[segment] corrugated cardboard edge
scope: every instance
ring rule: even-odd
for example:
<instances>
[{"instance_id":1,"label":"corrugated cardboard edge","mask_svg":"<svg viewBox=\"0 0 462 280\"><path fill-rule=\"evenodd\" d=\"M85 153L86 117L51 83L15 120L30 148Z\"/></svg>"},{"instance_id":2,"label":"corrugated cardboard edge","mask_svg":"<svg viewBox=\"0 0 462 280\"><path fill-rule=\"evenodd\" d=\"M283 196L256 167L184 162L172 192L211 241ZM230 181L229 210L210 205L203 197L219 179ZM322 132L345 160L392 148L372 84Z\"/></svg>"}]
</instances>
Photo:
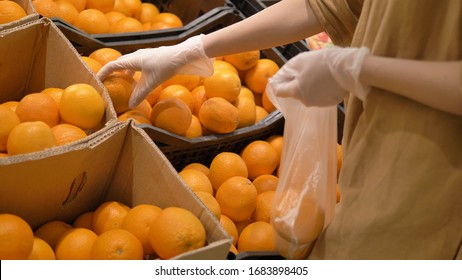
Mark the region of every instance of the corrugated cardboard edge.
<instances>
[{"instance_id":1,"label":"corrugated cardboard edge","mask_svg":"<svg viewBox=\"0 0 462 280\"><path fill-rule=\"evenodd\" d=\"M123 198L127 199L125 203L131 203L134 205L145 203L155 204L162 208L170 206L179 206L184 207L191 211L199 218L206 228L207 236L207 244L205 247L188 252L177 256L173 259L226 259L228 253L232 242L232 237L225 231L216 218L211 212L183 181L169 161L146 133L141 129L135 126L134 122L130 121L130 126L124 144L123 151L119 160L119 165L114 173L112 187L106 197L107 200ZM149 193L150 180L159 180L155 182L159 184L164 183L165 187L172 188L172 192L158 193L158 197L154 198L145 194ZM117 181L122 181L122 187L118 187ZM132 178L132 182L126 183L127 178ZM133 161L133 166L128 165L129 161ZM154 162L151 160L154 158L161 159ZM163 175L156 178L155 173ZM163 179L165 182L158 182ZM148 174L152 176L144 176ZM176 194L171 196L172 193Z\"/></svg>"},{"instance_id":2,"label":"corrugated cardboard edge","mask_svg":"<svg viewBox=\"0 0 462 280\"><path fill-rule=\"evenodd\" d=\"M4 24L0 24L0 31L18 26L28 22L33 21L39 19L40 16L35 9L34 5L33 5L31 0L12 0L17 3L22 7L23 7L26 12L27 15L19 20Z\"/></svg>"}]
</instances>

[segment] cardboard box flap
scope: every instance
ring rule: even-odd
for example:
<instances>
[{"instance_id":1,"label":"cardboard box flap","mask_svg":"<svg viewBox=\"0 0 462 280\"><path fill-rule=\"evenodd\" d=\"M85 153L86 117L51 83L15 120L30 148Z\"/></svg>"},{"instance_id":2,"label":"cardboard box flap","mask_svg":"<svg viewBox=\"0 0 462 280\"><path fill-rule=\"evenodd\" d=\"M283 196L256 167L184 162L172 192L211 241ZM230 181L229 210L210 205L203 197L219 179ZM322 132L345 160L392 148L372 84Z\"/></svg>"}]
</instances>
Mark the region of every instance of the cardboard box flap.
<instances>
[{"instance_id":1,"label":"cardboard box flap","mask_svg":"<svg viewBox=\"0 0 462 280\"><path fill-rule=\"evenodd\" d=\"M199 218L206 228L208 245L204 248L183 254L176 257L178 259L198 258L211 259L225 259L232 243L232 239L221 226L219 222L211 212L184 183L174 168L146 133L131 122L118 163L111 186L106 196L106 200L117 200L133 206L145 203L153 204L163 208L171 206L183 207L191 211Z\"/></svg>"},{"instance_id":2,"label":"cardboard box flap","mask_svg":"<svg viewBox=\"0 0 462 280\"><path fill-rule=\"evenodd\" d=\"M93 135L77 145L55 149L53 153L45 156L39 152L26 155L3 158L0 161L0 190L1 196L0 213L12 213L23 217L34 228L46 222L56 219L71 222L81 213L95 209L101 200L110 184L111 179L128 127L127 123L118 123L107 129ZM23 160L23 156L29 159Z\"/></svg>"}]
</instances>

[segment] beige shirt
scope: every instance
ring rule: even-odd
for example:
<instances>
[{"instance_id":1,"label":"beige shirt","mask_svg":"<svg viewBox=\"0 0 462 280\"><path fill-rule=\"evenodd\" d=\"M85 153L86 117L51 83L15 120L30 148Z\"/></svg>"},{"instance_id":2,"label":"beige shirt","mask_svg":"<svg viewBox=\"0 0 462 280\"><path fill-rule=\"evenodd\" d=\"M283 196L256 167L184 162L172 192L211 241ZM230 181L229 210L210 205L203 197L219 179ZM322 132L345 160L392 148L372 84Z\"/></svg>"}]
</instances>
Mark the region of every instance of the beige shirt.
<instances>
[{"instance_id":1,"label":"beige shirt","mask_svg":"<svg viewBox=\"0 0 462 280\"><path fill-rule=\"evenodd\" d=\"M351 95L345 103L346 113L342 143L344 160L339 181L342 192L342 201L338 204L334 220L319 238L310 256L313 259L462 259L462 118L426 106L377 88L373 88L364 103ZM462 1L406 0L309 0L318 19L335 44L343 46L367 46L373 55L421 60L452 61L462 59Z\"/></svg>"}]
</instances>

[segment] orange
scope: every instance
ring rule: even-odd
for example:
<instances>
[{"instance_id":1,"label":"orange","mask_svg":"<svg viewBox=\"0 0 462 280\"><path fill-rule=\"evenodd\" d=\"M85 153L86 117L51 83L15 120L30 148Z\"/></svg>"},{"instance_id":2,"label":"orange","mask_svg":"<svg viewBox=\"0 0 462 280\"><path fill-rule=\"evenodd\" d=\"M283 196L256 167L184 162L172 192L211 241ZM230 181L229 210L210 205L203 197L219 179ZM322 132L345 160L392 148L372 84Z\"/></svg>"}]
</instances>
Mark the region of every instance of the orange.
<instances>
[{"instance_id":1,"label":"orange","mask_svg":"<svg viewBox=\"0 0 462 280\"><path fill-rule=\"evenodd\" d=\"M128 16L138 18L140 17L142 6L142 1L140 0L115 0L113 10L121 12Z\"/></svg>"},{"instance_id":2,"label":"orange","mask_svg":"<svg viewBox=\"0 0 462 280\"><path fill-rule=\"evenodd\" d=\"M204 79L204 86L206 94L209 99L213 97L220 97L225 99L230 102L234 102L237 98L240 92L241 86L241 81L238 75L229 70L222 69L214 71L213 75Z\"/></svg>"},{"instance_id":3,"label":"orange","mask_svg":"<svg viewBox=\"0 0 462 280\"><path fill-rule=\"evenodd\" d=\"M145 99L139 103L133 110L139 111L141 113L147 118L149 119L151 115L152 110L152 106L150 104L147 99Z\"/></svg>"},{"instance_id":4,"label":"orange","mask_svg":"<svg viewBox=\"0 0 462 280\"><path fill-rule=\"evenodd\" d=\"M202 127L200 121L197 116L193 115L192 114L192 119L191 123L189 127L185 133L184 136L188 138L195 138L203 136Z\"/></svg>"},{"instance_id":5,"label":"orange","mask_svg":"<svg viewBox=\"0 0 462 280\"><path fill-rule=\"evenodd\" d=\"M158 102L169 98L177 98L184 102L189 107L191 112L194 110L194 101L193 96L192 96L190 91L185 87L181 85L175 85L177 84L173 85L163 86L163 88L158 97Z\"/></svg>"},{"instance_id":6,"label":"orange","mask_svg":"<svg viewBox=\"0 0 462 280\"><path fill-rule=\"evenodd\" d=\"M90 257L94 260L143 260L143 248L141 242L137 239L135 235L128 231L120 228L111 229L103 233L97 237L92 247Z\"/></svg>"},{"instance_id":7,"label":"orange","mask_svg":"<svg viewBox=\"0 0 462 280\"><path fill-rule=\"evenodd\" d=\"M142 124L152 125L152 124L149 118L147 118L144 114L139 111L135 110L128 110L118 116L118 119L123 122L130 120L128 119L133 119L133 120L137 125Z\"/></svg>"},{"instance_id":8,"label":"orange","mask_svg":"<svg viewBox=\"0 0 462 280\"><path fill-rule=\"evenodd\" d=\"M238 71L237 70L232 64L226 61L222 60L215 60L213 63L213 64L214 71L223 70L227 70L231 71L236 74L238 75Z\"/></svg>"},{"instance_id":9,"label":"orange","mask_svg":"<svg viewBox=\"0 0 462 280\"><path fill-rule=\"evenodd\" d=\"M189 188L194 192L198 191L202 191L207 192L211 194L213 194L213 188L209 178L204 173L200 171L195 169L188 168L180 171L178 174Z\"/></svg>"},{"instance_id":10,"label":"orange","mask_svg":"<svg viewBox=\"0 0 462 280\"><path fill-rule=\"evenodd\" d=\"M261 193L257 195L257 201L256 208L253 214L253 220L256 221L262 221L270 223L270 215L272 204L274 200L275 194L276 192L273 190L269 190L271 191L266 191Z\"/></svg>"},{"instance_id":11,"label":"orange","mask_svg":"<svg viewBox=\"0 0 462 280\"><path fill-rule=\"evenodd\" d=\"M98 206L96 210L94 211L92 223L93 229L94 232L99 235L111 229L121 228L124 219L131 208L126 205L116 201L106 201Z\"/></svg>"},{"instance_id":12,"label":"orange","mask_svg":"<svg viewBox=\"0 0 462 280\"><path fill-rule=\"evenodd\" d=\"M126 17L126 15L122 13L117 11L112 10L110 11L105 13L106 17L108 20L111 27L118 21Z\"/></svg>"},{"instance_id":13,"label":"orange","mask_svg":"<svg viewBox=\"0 0 462 280\"><path fill-rule=\"evenodd\" d=\"M22 122L40 121L44 122L51 127L60 123L60 117L58 104L56 102L50 95L42 93L31 93L26 95L20 100L18 105L16 109L16 113Z\"/></svg>"},{"instance_id":14,"label":"orange","mask_svg":"<svg viewBox=\"0 0 462 280\"><path fill-rule=\"evenodd\" d=\"M261 221L256 221L256 222L249 224L241 233L238 240L237 248L239 252L250 251L276 251L276 246L274 240L274 234L272 226L269 223Z\"/></svg>"},{"instance_id":15,"label":"orange","mask_svg":"<svg viewBox=\"0 0 462 280\"><path fill-rule=\"evenodd\" d=\"M150 231L151 225L161 212L163 210L159 207L151 204L141 204L136 206L129 210L122 224L122 229L128 230L130 232L141 242L143 249L143 254L146 255L152 254L154 251L150 243Z\"/></svg>"},{"instance_id":16,"label":"orange","mask_svg":"<svg viewBox=\"0 0 462 280\"><path fill-rule=\"evenodd\" d=\"M111 98L112 103L117 114L124 113L130 109L128 104L133 91L135 87L136 83L132 76L124 72L114 72L104 79L103 83L109 94Z\"/></svg>"},{"instance_id":17,"label":"orange","mask_svg":"<svg viewBox=\"0 0 462 280\"><path fill-rule=\"evenodd\" d=\"M97 9L104 13L108 12L112 10L115 4L115 0L86 0L86 9Z\"/></svg>"},{"instance_id":18,"label":"orange","mask_svg":"<svg viewBox=\"0 0 462 280\"><path fill-rule=\"evenodd\" d=\"M160 214L151 225L150 240L152 246L159 257L163 259L169 259L177 256L180 254L196 249L204 247L206 243L206 231L200 220L190 211L186 209L178 207L166 207Z\"/></svg>"},{"instance_id":19,"label":"orange","mask_svg":"<svg viewBox=\"0 0 462 280\"><path fill-rule=\"evenodd\" d=\"M58 12L57 16L67 22L71 24L73 24L75 20L79 14L80 13L74 5L66 0L59 0L55 1L58 7Z\"/></svg>"},{"instance_id":20,"label":"orange","mask_svg":"<svg viewBox=\"0 0 462 280\"><path fill-rule=\"evenodd\" d=\"M60 88L53 87L49 87L42 90L41 93L43 93L48 95L52 97L56 102L59 108L60 101L62 94L64 91L64 89Z\"/></svg>"},{"instance_id":21,"label":"orange","mask_svg":"<svg viewBox=\"0 0 462 280\"><path fill-rule=\"evenodd\" d=\"M51 128L56 140L56 143L58 146L63 145L82 139L86 137L87 135L84 130L74 125L70 124L63 123L55 126Z\"/></svg>"},{"instance_id":22,"label":"orange","mask_svg":"<svg viewBox=\"0 0 462 280\"><path fill-rule=\"evenodd\" d=\"M96 50L89 54L89 57L94 59L100 63L103 66L107 63L111 61L115 60L121 56L123 55L117 50L109 47L103 47L105 48L100 48Z\"/></svg>"},{"instance_id":23,"label":"orange","mask_svg":"<svg viewBox=\"0 0 462 280\"><path fill-rule=\"evenodd\" d=\"M234 246L237 245L238 238L238 234L239 234L236 226L234 222L227 216L223 214L220 217L220 223L221 225L225 230L233 239L232 243Z\"/></svg>"},{"instance_id":24,"label":"orange","mask_svg":"<svg viewBox=\"0 0 462 280\"><path fill-rule=\"evenodd\" d=\"M74 84L65 88L61 98L59 109L60 114L63 121L77 126L85 130L94 128L103 120L105 111L105 104L99 92L92 86L88 84Z\"/></svg>"},{"instance_id":25,"label":"orange","mask_svg":"<svg viewBox=\"0 0 462 280\"><path fill-rule=\"evenodd\" d=\"M223 59L233 65L237 70L241 70L241 71L250 69L251 68L257 64L259 59L260 59L260 51L258 50L254 50L256 51L251 51L233 54L224 56Z\"/></svg>"},{"instance_id":26,"label":"orange","mask_svg":"<svg viewBox=\"0 0 462 280\"><path fill-rule=\"evenodd\" d=\"M195 191L195 193L198 197L211 212L219 221L221 214L221 210L220 206L218 202L214 196L208 192L202 191Z\"/></svg>"},{"instance_id":27,"label":"orange","mask_svg":"<svg viewBox=\"0 0 462 280\"><path fill-rule=\"evenodd\" d=\"M33 0L32 2L35 8L35 9L41 16L46 17L56 17L58 13L58 5L52 0ZM8 1L2 1L5 2L10 2Z\"/></svg>"},{"instance_id":28,"label":"orange","mask_svg":"<svg viewBox=\"0 0 462 280\"><path fill-rule=\"evenodd\" d=\"M257 198L257 192L255 187L248 178L240 176L235 176L228 179L221 184L216 193L216 198L221 207L222 213L234 221L242 221L251 218L252 214L256 208Z\"/></svg>"},{"instance_id":29,"label":"orange","mask_svg":"<svg viewBox=\"0 0 462 280\"><path fill-rule=\"evenodd\" d=\"M69 224L63 221L59 220L54 220L47 222L38 227L34 232L34 235L42 239L46 242L51 246L51 248L55 249L58 242L62 235L69 230L71 230L73 227Z\"/></svg>"},{"instance_id":30,"label":"orange","mask_svg":"<svg viewBox=\"0 0 462 280\"><path fill-rule=\"evenodd\" d=\"M93 244L97 238L97 234L88 229L82 228L74 228L64 233L61 237L56 245L55 251L56 259L61 260L89 260Z\"/></svg>"},{"instance_id":31,"label":"orange","mask_svg":"<svg viewBox=\"0 0 462 280\"><path fill-rule=\"evenodd\" d=\"M158 101L153 107L151 115L151 121L153 125L160 128L179 135L184 135L190 125L192 121L192 114L189 106L184 102L178 98L168 98L163 100Z\"/></svg>"},{"instance_id":32,"label":"orange","mask_svg":"<svg viewBox=\"0 0 462 280\"><path fill-rule=\"evenodd\" d=\"M231 152L221 152L213 158L209 168L209 172L208 176L213 187L216 192L220 186L220 185L228 179L235 176L248 177L248 170L246 165L244 161L239 154Z\"/></svg>"},{"instance_id":33,"label":"orange","mask_svg":"<svg viewBox=\"0 0 462 280\"><path fill-rule=\"evenodd\" d=\"M159 14L159 9L154 4L146 2L141 4L141 10L139 16L139 18L140 22L145 23L150 23L152 20L153 16Z\"/></svg>"},{"instance_id":34,"label":"orange","mask_svg":"<svg viewBox=\"0 0 462 280\"><path fill-rule=\"evenodd\" d=\"M234 222L238 231L238 234L240 234L246 226L247 227L250 224L254 222L251 218L247 219L246 219L242 221L236 222Z\"/></svg>"},{"instance_id":35,"label":"orange","mask_svg":"<svg viewBox=\"0 0 462 280\"><path fill-rule=\"evenodd\" d=\"M81 58L89 69L95 74L97 74L102 67L102 64L98 61L93 58L87 57L89 56L81 56Z\"/></svg>"},{"instance_id":36,"label":"orange","mask_svg":"<svg viewBox=\"0 0 462 280\"><path fill-rule=\"evenodd\" d=\"M202 105L207 99L206 92L205 94L205 89L203 85L200 85L196 87L191 91L191 94L193 98L194 103L194 107L193 114L198 117L200 108Z\"/></svg>"},{"instance_id":37,"label":"orange","mask_svg":"<svg viewBox=\"0 0 462 280\"><path fill-rule=\"evenodd\" d=\"M341 198L341 192L339 184L337 182L336 187L336 203L340 202Z\"/></svg>"},{"instance_id":38,"label":"orange","mask_svg":"<svg viewBox=\"0 0 462 280\"><path fill-rule=\"evenodd\" d=\"M132 17L130 17L126 16L113 23L110 27L110 28L109 32L114 33L135 32L139 32L144 31L144 29L142 23L138 20Z\"/></svg>"},{"instance_id":39,"label":"orange","mask_svg":"<svg viewBox=\"0 0 462 280\"><path fill-rule=\"evenodd\" d=\"M258 60L256 65L246 71L244 79L246 86L250 88L254 93L263 93L266 87L269 78L273 76L279 69L279 67L273 60L266 58L262 58Z\"/></svg>"},{"instance_id":40,"label":"orange","mask_svg":"<svg viewBox=\"0 0 462 280\"><path fill-rule=\"evenodd\" d=\"M26 16L27 15L25 10L18 3L11 1L1 1L0 4L0 24L3 24L15 21L20 19Z\"/></svg>"},{"instance_id":41,"label":"orange","mask_svg":"<svg viewBox=\"0 0 462 280\"><path fill-rule=\"evenodd\" d=\"M258 123L267 117L269 114L263 107L256 105L256 118L255 122L256 124Z\"/></svg>"},{"instance_id":42,"label":"orange","mask_svg":"<svg viewBox=\"0 0 462 280\"><path fill-rule=\"evenodd\" d=\"M11 131L8 138L7 143L7 152L9 155L13 155L29 153L39 151L56 146L56 140L50 127L45 123L41 121L36 121L32 122L23 122L15 126Z\"/></svg>"},{"instance_id":43,"label":"orange","mask_svg":"<svg viewBox=\"0 0 462 280\"><path fill-rule=\"evenodd\" d=\"M31 252L26 259L31 260L55 260L56 258L54 250L53 250L49 244L42 239L37 237L34 237L33 242L33 247Z\"/></svg>"},{"instance_id":44,"label":"orange","mask_svg":"<svg viewBox=\"0 0 462 280\"><path fill-rule=\"evenodd\" d=\"M85 9L86 5L86 0L65 0L68 2L72 4L78 11L79 12L80 12Z\"/></svg>"},{"instance_id":45,"label":"orange","mask_svg":"<svg viewBox=\"0 0 462 280\"><path fill-rule=\"evenodd\" d=\"M161 91L162 91L163 88L162 85L160 85L155 88L146 96L146 100L152 105L150 106L154 106L157 101Z\"/></svg>"},{"instance_id":46,"label":"orange","mask_svg":"<svg viewBox=\"0 0 462 280\"><path fill-rule=\"evenodd\" d=\"M33 232L29 224L25 220L18 216L14 214L0 214L0 260L26 259L31 252L33 248L33 243L34 237Z\"/></svg>"},{"instance_id":47,"label":"orange","mask_svg":"<svg viewBox=\"0 0 462 280\"><path fill-rule=\"evenodd\" d=\"M197 170L203 173L208 176L210 171L208 167L202 163L194 162L187 165L183 168L183 170L192 169Z\"/></svg>"},{"instance_id":48,"label":"orange","mask_svg":"<svg viewBox=\"0 0 462 280\"><path fill-rule=\"evenodd\" d=\"M276 196L274 200L274 206L271 213L273 226L278 235L290 242L297 244L306 244L315 241L322 230L324 226L324 212L318 202L317 198L311 193L305 193L301 191L293 189L287 189Z\"/></svg>"},{"instance_id":49,"label":"orange","mask_svg":"<svg viewBox=\"0 0 462 280\"><path fill-rule=\"evenodd\" d=\"M6 107L13 111L16 111L17 106L19 103L19 101L6 101L8 102L1 103L0 106Z\"/></svg>"},{"instance_id":50,"label":"orange","mask_svg":"<svg viewBox=\"0 0 462 280\"><path fill-rule=\"evenodd\" d=\"M181 19L176 15L172 13L166 12L162 12L158 14L153 16L151 20L151 25L155 25L159 23L164 24L170 28L176 28L183 27L183 23Z\"/></svg>"},{"instance_id":51,"label":"orange","mask_svg":"<svg viewBox=\"0 0 462 280\"><path fill-rule=\"evenodd\" d=\"M343 154L342 147L341 145L337 143L336 149L337 159L337 180L338 178L339 177L342 165L342 163L343 157L342 159Z\"/></svg>"},{"instance_id":52,"label":"orange","mask_svg":"<svg viewBox=\"0 0 462 280\"><path fill-rule=\"evenodd\" d=\"M256 188L258 194L268 191L272 191L276 190L279 182L279 178L274 175L270 174L265 174L258 176L252 181Z\"/></svg>"},{"instance_id":53,"label":"orange","mask_svg":"<svg viewBox=\"0 0 462 280\"><path fill-rule=\"evenodd\" d=\"M10 109L4 106L0 106L0 121L1 119L0 126L0 152L6 152L7 150L7 143L8 137L11 131L14 127L20 123L20 120L16 113Z\"/></svg>"},{"instance_id":54,"label":"orange","mask_svg":"<svg viewBox=\"0 0 462 280\"><path fill-rule=\"evenodd\" d=\"M81 11L74 21L73 25L81 30L90 34L98 34L105 33L109 32L110 27L108 19L102 11L97 9L86 9Z\"/></svg>"},{"instance_id":55,"label":"orange","mask_svg":"<svg viewBox=\"0 0 462 280\"><path fill-rule=\"evenodd\" d=\"M76 228L85 228L91 230L93 230L92 224L94 211L88 211L90 212L85 212L80 215L76 218L72 224L73 227Z\"/></svg>"},{"instance_id":56,"label":"orange","mask_svg":"<svg viewBox=\"0 0 462 280\"><path fill-rule=\"evenodd\" d=\"M281 158L282 154L283 146L283 135L273 135L269 137L265 140L269 143L275 148L278 154L278 162L280 163Z\"/></svg>"},{"instance_id":57,"label":"orange","mask_svg":"<svg viewBox=\"0 0 462 280\"><path fill-rule=\"evenodd\" d=\"M189 90L190 91L192 90L200 84L201 78L200 76L194 75L177 74L172 77L166 81L162 83L162 84L164 88L170 85L179 85L183 86Z\"/></svg>"},{"instance_id":58,"label":"orange","mask_svg":"<svg viewBox=\"0 0 462 280\"><path fill-rule=\"evenodd\" d=\"M237 127L238 128L240 128L250 126L255 124L256 116L256 105L254 99L247 97L244 95L239 94L239 95L235 102L234 101L234 106L238 109L239 113L239 123Z\"/></svg>"},{"instance_id":59,"label":"orange","mask_svg":"<svg viewBox=\"0 0 462 280\"><path fill-rule=\"evenodd\" d=\"M225 99L220 97L213 97L207 99L202 105L199 110L199 114L198 116L201 123L205 128L213 133L217 133L221 134L225 133L229 133L233 131L238 127L239 123L239 110L235 106Z\"/></svg>"},{"instance_id":60,"label":"orange","mask_svg":"<svg viewBox=\"0 0 462 280\"><path fill-rule=\"evenodd\" d=\"M8 157L8 154L6 153L0 152L0 158Z\"/></svg>"},{"instance_id":61,"label":"orange","mask_svg":"<svg viewBox=\"0 0 462 280\"><path fill-rule=\"evenodd\" d=\"M266 141L262 140L255 140L250 143L242 150L240 155L245 162L247 166L249 173L248 177L252 180L261 175L266 174L272 174L276 169L279 164L279 156L277 151L271 144Z\"/></svg>"},{"instance_id":62,"label":"orange","mask_svg":"<svg viewBox=\"0 0 462 280\"><path fill-rule=\"evenodd\" d=\"M262 95L262 105L265 110L270 113L276 110L276 108L269 99L267 95L267 93L265 89Z\"/></svg>"},{"instance_id":63,"label":"orange","mask_svg":"<svg viewBox=\"0 0 462 280\"><path fill-rule=\"evenodd\" d=\"M239 97L244 97L252 99L254 101L255 101L255 97L253 93L250 89L245 86L242 86L239 94Z\"/></svg>"}]
</instances>

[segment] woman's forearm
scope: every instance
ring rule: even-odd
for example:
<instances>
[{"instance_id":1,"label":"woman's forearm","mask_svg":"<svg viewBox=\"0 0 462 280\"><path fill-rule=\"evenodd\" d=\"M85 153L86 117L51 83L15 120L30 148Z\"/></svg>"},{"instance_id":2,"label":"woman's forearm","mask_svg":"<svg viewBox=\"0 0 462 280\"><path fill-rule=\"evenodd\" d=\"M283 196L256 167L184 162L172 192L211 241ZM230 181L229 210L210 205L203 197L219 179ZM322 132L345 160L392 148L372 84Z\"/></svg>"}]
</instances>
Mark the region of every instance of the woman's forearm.
<instances>
[{"instance_id":1,"label":"woman's forearm","mask_svg":"<svg viewBox=\"0 0 462 280\"><path fill-rule=\"evenodd\" d=\"M307 0L283 0L273 5L250 17L231 25L206 35L203 39L205 52L210 57L215 57L235 53L269 48L295 42L306 38L322 31L321 25L318 22Z\"/></svg>"},{"instance_id":2,"label":"woman's forearm","mask_svg":"<svg viewBox=\"0 0 462 280\"><path fill-rule=\"evenodd\" d=\"M436 109L457 115L462 116L461 61L445 62L420 61L373 56L365 58L359 79L365 84L384 89Z\"/></svg>"}]
</instances>

